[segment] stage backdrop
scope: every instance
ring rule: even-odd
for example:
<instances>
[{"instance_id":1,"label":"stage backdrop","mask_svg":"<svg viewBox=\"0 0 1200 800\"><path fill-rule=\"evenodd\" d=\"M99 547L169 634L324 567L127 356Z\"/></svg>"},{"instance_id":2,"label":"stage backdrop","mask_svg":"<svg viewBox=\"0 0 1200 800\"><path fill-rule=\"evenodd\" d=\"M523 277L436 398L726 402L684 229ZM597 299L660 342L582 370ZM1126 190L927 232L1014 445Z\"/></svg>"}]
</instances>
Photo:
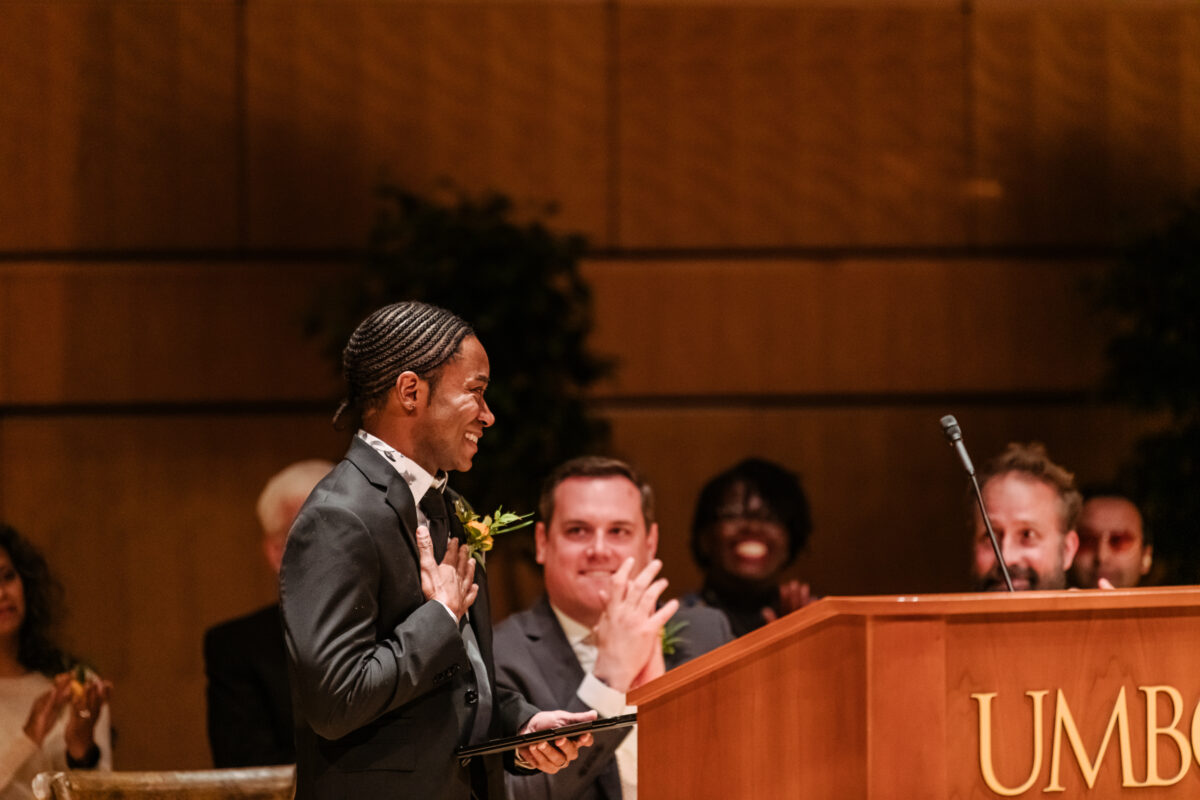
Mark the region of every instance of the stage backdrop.
<instances>
[{"instance_id":1,"label":"stage backdrop","mask_svg":"<svg viewBox=\"0 0 1200 800\"><path fill-rule=\"evenodd\" d=\"M696 587L686 543L694 494L707 476L750 454L773 458L799 472L812 499L815 532L796 569L821 595L960 590L966 561L962 477L936 422L954 412L978 461L1015 439L1040 439L1084 480L1108 477L1146 422L1095 400L1108 322L1094 312L1082 284L1102 271L1123 235L1154 221L1200 177L1200 11L1190 0L1147 3L888 0L721 2L403 2L6 0L0 8L0 517L42 545L69 592L65 640L113 680L119 768L205 767L200 641L205 627L272 601L274 584L261 559L252 503L265 479L290 460L340 456L347 439L328 425L339 394L335 375L300 329L304 311L359 260L372 219L372 186L383 176L421 190L444 177L469 190L500 189L524 203L558 201L557 227L587 233L595 249L583 267L596 292L595 348L619 359L615 376L593 393L594 408L612 422L614 451L640 464L659 490L663 556L674 594ZM511 553L490 562L501 615L536 596L538 573Z\"/></svg>"}]
</instances>

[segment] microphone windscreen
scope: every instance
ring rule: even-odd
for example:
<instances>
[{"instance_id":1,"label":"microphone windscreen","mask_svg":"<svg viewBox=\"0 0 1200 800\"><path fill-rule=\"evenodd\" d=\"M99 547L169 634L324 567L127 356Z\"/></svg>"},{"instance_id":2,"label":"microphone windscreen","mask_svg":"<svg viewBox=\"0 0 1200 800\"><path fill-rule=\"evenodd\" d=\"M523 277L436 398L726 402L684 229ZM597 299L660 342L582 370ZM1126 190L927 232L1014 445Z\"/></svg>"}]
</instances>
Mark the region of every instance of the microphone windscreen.
<instances>
[{"instance_id":1,"label":"microphone windscreen","mask_svg":"<svg viewBox=\"0 0 1200 800\"><path fill-rule=\"evenodd\" d=\"M962 433L954 415L946 415L941 418L940 423L944 433L948 440L952 442L962 438Z\"/></svg>"}]
</instances>

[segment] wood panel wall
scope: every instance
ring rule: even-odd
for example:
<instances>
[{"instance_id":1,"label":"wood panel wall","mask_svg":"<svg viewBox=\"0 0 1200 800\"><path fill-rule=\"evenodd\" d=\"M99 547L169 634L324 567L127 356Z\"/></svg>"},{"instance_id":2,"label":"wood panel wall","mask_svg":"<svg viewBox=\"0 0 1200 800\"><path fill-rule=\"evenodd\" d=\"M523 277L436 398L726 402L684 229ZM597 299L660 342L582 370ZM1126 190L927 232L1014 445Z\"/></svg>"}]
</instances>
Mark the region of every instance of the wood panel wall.
<instances>
[{"instance_id":1,"label":"wood panel wall","mask_svg":"<svg viewBox=\"0 0 1200 800\"><path fill-rule=\"evenodd\" d=\"M667 576L681 593L697 584L686 546L692 501L703 479L748 454L769 456L800 472L814 504L815 534L796 568L821 594L958 590L966 564L961 476L936 427L942 413L956 413L978 460L1012 439L1039 439L1086 480L1108 477L1147 422L1094 401L1109 322L1095 313L1081 286L1103 270L1123 232L1139 229L1200 181L1200 8L1185 0L1126 3L915 0L813 0L612 2L222 1L6 0L0 6L0 413L0 515L42 545L70 591L65 639L117 681L118 767L157 768L206 766L200 638L206 626L271 601L273 582L259 555L252 501L269 474L299 457L338 457L347 439L327 424L339 386L300 321L324 288L348 275L373 219L372 187L383 177L424 189L446 179L469 190L502 189L526 208L556 201L555 226L587 233L596 251L584 266L596 296L595 348L619 359L619 371L592 398L613 425L613 449L641 465L658 489ZM539 587L536 571L510 557L494 565L501 614L527 602Z\"/></svg>"}]
</instances>

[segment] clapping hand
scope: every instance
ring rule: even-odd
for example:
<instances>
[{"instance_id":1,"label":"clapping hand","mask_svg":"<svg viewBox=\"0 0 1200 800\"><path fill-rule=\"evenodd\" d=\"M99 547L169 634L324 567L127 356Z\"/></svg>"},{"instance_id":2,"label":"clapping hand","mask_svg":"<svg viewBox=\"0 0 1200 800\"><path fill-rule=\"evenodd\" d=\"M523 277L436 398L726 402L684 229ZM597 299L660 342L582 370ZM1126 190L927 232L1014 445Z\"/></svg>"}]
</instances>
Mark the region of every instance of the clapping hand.
<instances>
[{"instance_id":1,"label":"clapping hand","mask_svg":"<svg viewBox=\"0 0 1200 800\"><path fill-rule=\"evenodd\" d=\"M778 613L770 606L763 608L762 615L767 622L775 621L778 617L800 609L817 599L812 595L809 585L793 579L780 585L779 589L780 601L780 612Z\"/></svg>"},{"instance_id":2,"label":"clapping hand","mask_svg":"<svg viewBox=\"0 0 1200 800\"><path fill-rule=\"evenodd\" d=\"M35 699L32 705L23 730L26 735L40 747L44 741L46 735L56 722L62 709L71 698L70 673L63 673L56 676L50 689Z\"/></svg>"},{"instance_id":3,"label":"clapping hand","mask_svg":"<svg viewBox=\"0 0 1200 800\"><path fill-rule=\"evenodd\" d=\"M661 629L678 609L678 601L673 599L658 608L656 603L668 584L665 578L654 579L662 566L662 561L654 559L634 577L630 578L634 563L633 558L627 558L613 575L609 591L600 593L606 606L593 632L598 650L593 674L611 688L624 692L665 672L661 655Z\"/></svg>"},{"instance_id":4,"label":"clapping hand","mask_svg":"<svg viewBox=\"0 0 1200 800\"><path fill-rule=\"evenodd\" d=\"M83 680L72 680L67 672L68 695L70 702L70 712L65 729L65 737L69 754L72 758L82 761L94 745L94 729L102 707L108 700L112 687L112 683L90 673L83 673ZM56 682L65 676L61 675L56 677Z\"/></svg>"},{"instance_id":5,"label":"clapping hand","mask_svg":"<svg viewBox=\"0 0 1200 800\"><path fill-rule=\"evenodd\" d=\"M37 698L32 705L24 729L25 734L33 741L40 746L66 706L69 710L64 732L68 753L77 760L83 760L94 745L94 729L102 707L108 700L112 687L111 683L89 673L82 682L73 680L71 673L65 672L55 676L51 688Z\"/></svg>"}]
</instances>

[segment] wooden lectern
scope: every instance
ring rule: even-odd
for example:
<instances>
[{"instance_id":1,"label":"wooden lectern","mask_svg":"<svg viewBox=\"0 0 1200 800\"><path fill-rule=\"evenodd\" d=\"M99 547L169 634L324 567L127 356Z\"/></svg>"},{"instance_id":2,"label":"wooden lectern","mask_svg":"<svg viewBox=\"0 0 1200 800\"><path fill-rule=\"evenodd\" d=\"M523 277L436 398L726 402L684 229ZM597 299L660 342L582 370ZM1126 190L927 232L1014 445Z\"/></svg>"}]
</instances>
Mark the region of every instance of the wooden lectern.
<instances>
[{"instance_id":1,"label":"wooden lectern","mask_svg":"<svg viewBox=\"0 0 1200 800\"><path fill-rule=\"evenodd\" d=\"M1117 798L1200 798L1200 588L1147 589L843 598L826 598L668 673L629 695L639 712L639 796L652 800L720 798L735 800L908 800L1013 797Z\"/></svg>"}]
</instances>

